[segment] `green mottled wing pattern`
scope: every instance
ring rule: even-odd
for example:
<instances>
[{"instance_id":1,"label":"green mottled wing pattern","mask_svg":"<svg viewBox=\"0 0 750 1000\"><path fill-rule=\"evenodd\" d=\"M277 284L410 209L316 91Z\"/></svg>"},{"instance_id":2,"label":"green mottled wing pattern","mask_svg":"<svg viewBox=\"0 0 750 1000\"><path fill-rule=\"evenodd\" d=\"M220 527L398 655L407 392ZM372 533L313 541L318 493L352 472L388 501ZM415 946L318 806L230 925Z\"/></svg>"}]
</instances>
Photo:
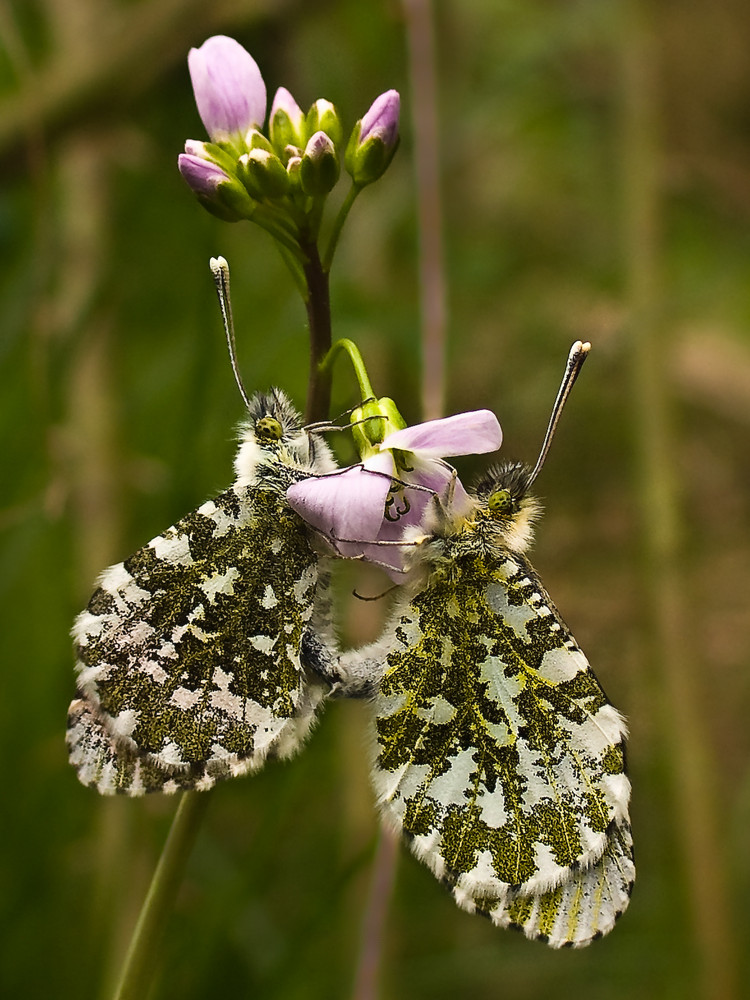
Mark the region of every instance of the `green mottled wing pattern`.
<instances>
[{"instance_id":1,"label":"green mottled wing pattern","mask_svg":"<svg viewBox=\"0 0 750 1000\"><path fill-rule=\"evenodd\" d=\"M307 682L299 659L303 632L311 620L318 582L317 560L301 522L286 504L283 483L268 478L232 487L148 543L131 558L108 569L75 627L79 695L70 708L68 737L71 759L82 781L104 793L124 792L131 795L210 787L217 779L257 769L269 755L284 756L293 753L309 728L323 689Z\"/></svg>"},{"instance_id":2,"label":"green mottled wing pattern","mask_svg":"<svg viewBox=\"0 0 750 1000\"><path fill-rule=\"evenodd\" d=\"M608 931L626 906L634 875L628 816L629 783L624 771L624 721L610 704L530 564L522 556L446 538L432 543L442 550L424 588L398 605L388 639L385 671L375 697L376 729L375 785L386 818L409 838L413 851L451 888L462 907L487 914L500 926L516 926L554 946L583 944Z\"/></svg>"}]
</instances>

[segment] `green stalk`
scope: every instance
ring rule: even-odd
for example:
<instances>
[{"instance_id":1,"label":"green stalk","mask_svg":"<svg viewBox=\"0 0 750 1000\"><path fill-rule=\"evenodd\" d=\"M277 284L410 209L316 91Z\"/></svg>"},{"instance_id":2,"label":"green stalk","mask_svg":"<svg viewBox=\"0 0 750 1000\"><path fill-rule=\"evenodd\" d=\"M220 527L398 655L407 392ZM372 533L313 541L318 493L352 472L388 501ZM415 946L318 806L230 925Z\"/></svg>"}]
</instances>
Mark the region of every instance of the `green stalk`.
<instances>
[{"instance_id":1,"label":"green stalk","mask_svg":"<svg viewBox=\"0 0 750 1000\"><path fill-rule=\"evenodd\" d=\"M321 362L319 367L321 372L329 377L336 357L343 351L348 354L356 375L360 389L362 401L376 398L360 351L354 342L346 338L342 338L335 342Z\"/></svg>"},{"instance_id":2,"label":"green stalk","mask_svg":"<svg viewBox=\"0 0 750 1000\"><path fill-rule=\"evenodd\" d=\"M270 234L277 243L302 263L304 263L304 254L296 237L288 227L282 227L275 218L267 213L256 211L250 220Z\"/></svg>"},{"instance_id":3,"label":"green stalk","mask_svg":"<svg viewBox=\"0 0 750 1000\"><path fill-rule=\"evenodd\" d=\"M172 909L193 844L210 799L209 794L198 792L186 792L182 796L167 839L138 919L112 1000L144 1000L148 993L159 954L168 916Z\"/></svg>"},{"instance_id":4,"label":"green stalk","mask_svg":"<svg viewBox=\"0 0 750 1000\"><path fill-rule=\"evenodd\" d=\"M292 254L282 243L277 243L278 250L292 277L302 298L303 302L307 302L309 292L303 267L297 255Z\"/></svg>"},{"instance_id":5,"label":"green stalk","mask_svg":"<svg viewBox=\"0 0 750 1000\"><path fill-rule=\"evenodd\" d=\"M346 219L361 189L358 185L353 183L338 213L333 225L326 250L323 257L323 269L326 273L330 270L334 254Z\"/></svg>"}]
</instances>

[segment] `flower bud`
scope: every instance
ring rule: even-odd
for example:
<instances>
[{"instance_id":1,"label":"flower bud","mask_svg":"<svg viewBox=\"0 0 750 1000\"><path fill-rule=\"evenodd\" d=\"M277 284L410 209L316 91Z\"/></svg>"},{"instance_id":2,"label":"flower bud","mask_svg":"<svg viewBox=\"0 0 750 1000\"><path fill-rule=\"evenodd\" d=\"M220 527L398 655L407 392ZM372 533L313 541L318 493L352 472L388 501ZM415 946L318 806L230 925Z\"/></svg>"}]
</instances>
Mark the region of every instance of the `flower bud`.
<instances>
[{"instance_id":1,"label":"flower bud","mask_svg":"<svg viewBox=\"0 0 750 1000\"><path fill-rule=\"evenodd\" d=\"M247 131L262 124L265 117L266 99L266 88L257 64L250 54L234 39L221 35L211 37L199 48L191 49L188 58L189 70L199 114L209 135L214 142L230 142L241 143Z\"/></svg>"},{"instance_id":2,"label":"flower bud","mask_svg":"<svg viewBox=\"0 0 750 1000\"><path fill-rule=\"evenodd\" d=\"M300 167L300 178L303 191L307 194L313 196L319 196L328 194L338 180L340 168L334 145L329 136L322 131L318 131L311 137L306 146Z\"/></svg>"},{"instance_id":3,"label":"flower bud","mask_svg":"<svg viewBox=\"0 0 750 1000\"><path fill-rule=\"evenodd\" d=\"M312 135L319 131L324 132L331 140L335 146L339 146L343 140L343 128L337 110L331 102L320 98L312 106L306 115L306 127L307 135Z\"/></svg>"},{"instance_id":4,"label":"flower bud","mask_svg":"<svg viewBox=\"0 0 750 1000\"><path fill-rule=\"evenodd\" d=\"M288 90L281 86L277 91L273 102L269 119L269 135L274 147L280 153L288 144L300 148L304 147L306 136L305 115Z\"/></svg>"},{"instance_id":5,"label":"flower bud","mask_svg":"<svg viewBox=\"0 0 750 1000\"><path fill-rule=\"evenodd\" d=\"M181 154L178 158L178 167L183 177L203 205L214 214L227 221L237 221L251 218L255 208L255 203L237 179L230 176L213 162L191 154Z\"/></svg>"},{"instance_id":6,"label":"flower bud","mask_svg":"<svg viewBox=\"0 0 750 1000\"><path fill-rule=\"evenodd\" d=\"M385 171L393 158L399 142L398 127L400 104L400 98L397 91L391 90L376 98L369 110L353 130L346 148L345 160L346 168L357 185L362 187L378 179Z\"/></svg>"},{"instance_id":7,"label":"flower bud","mask_svg":"<svg viewBox=\"0 0 750 1000\"><path fill-rule=\"evenodd\" d=\"M258 148L240 157L238 163L238 173L241 180L252 196L258 199L277 199L288 193L290 186L289 178L286 169L276 155L263 149Z\"/></svg>"}]
</instances>

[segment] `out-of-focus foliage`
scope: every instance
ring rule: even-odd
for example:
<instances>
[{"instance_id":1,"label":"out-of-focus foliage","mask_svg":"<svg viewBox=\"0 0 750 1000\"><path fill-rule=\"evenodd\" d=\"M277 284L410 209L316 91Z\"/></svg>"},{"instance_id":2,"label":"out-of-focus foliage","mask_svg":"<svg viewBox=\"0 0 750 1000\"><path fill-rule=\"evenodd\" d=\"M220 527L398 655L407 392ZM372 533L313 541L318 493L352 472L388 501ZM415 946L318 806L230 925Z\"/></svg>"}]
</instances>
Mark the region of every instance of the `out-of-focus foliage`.
<instances>
[{"instance_id":1,"label":"out-of-focus foliage","mask_svg":"<svg viewBox=\"0 0 750 1000\"><path fill-rule=\"evenodd\" d=\"M269 240L251 226L221 224L200 210L176 170L184 138L202 136L184 59L188 49L216 31L235 35L257 59L271 91L284 84L303 106L325 95L351 126L378 93L395 86L403 95L402 147L385 179L361 197L345 230L332 278L334 333L360 342L378 393L394 396L408 421L419 419L417 251L408 71L402 14L397 1L205 3L191 0L12 0L0 7L0 332L2 459L0 581L5 848L0 906L0 992L10 997L99 997L120 958L175 807L173 800L105 801L78 785L66 759L62 735L73 682L67 629L102 567L124 556L228 482L240 400L231 380L207 261L219 252L232 263L239 353L249 389L280 383L302 406L306 381L305 311ZM674 777L685 765L664 735L673 711L648 657L634 456L623 233L621 4L589 0L471 0L437 6L450 304L449 410L490 406L505 426L505 456L534 459L568 345L580 335L595 346L539 485L547 506L533 560L615 704L631 719L630 761L639 878L630 910L610 937L583 952L554 953L461 912L425 870L403 853L389 919L382 975L385 1000L467 997L700 997L702 945L692 934L689 908L697 890L683 863L684 839L674 806ZM685 577L701 728L691 736L707 749L722 838L715 844L727 881L726 908L740 961L747 964L750 812L749 503L746 433L750 422L750 25L744 0L654 4L659 118L661 317L686 544ZM156 997L334 998L351 994L377 824L367 784L366 706L333 704L300 758L217 789L169 928ZM371 637L379 609L353 603L344 630L352 643ZM342 375L335 384L334 412L356 403L354 384ZM459 470L469 481L482 460L465 460Z\"/></svg>"}]
</instances>

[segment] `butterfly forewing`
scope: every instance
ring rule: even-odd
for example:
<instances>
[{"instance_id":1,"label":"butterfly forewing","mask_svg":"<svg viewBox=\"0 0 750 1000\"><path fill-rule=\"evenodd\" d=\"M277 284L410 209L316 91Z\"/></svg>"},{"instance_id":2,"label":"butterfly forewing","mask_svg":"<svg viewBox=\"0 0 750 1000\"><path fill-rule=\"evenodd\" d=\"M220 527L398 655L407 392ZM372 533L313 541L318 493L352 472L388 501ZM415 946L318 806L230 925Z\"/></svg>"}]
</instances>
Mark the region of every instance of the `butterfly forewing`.
<instances>
[{"instance_id":1,"label":"butterfly forewing","mask_svg":"<svg viewBox=\"0 0 750 1000\"><path fill-rule=\"evenodd\" d=\"M586 910L601 881L611 880L618 861L605 861L601 875L578 876L594 869L608 850L614 831L626 823L629 785L624 773L624 722L612 707L528 562L520 555L461 542L460 548L449 537L440 541L440 557L423 588L396 612L385 671L376 698L377 755L374 768L375 784L387 816L409 837L414 852L451 885L460 904L490 914L497 923L522 925L531 936L552 936L546 925L565 911L568 924L556 943L583 943L576 928L587 921L571 913ZM621 887L612 890L618 912L624 908ZM609 854L627 854L615 845ZM537 910L526 912L529 898Z\"/></svg>"},{"instance_id":2,"label":"butterfly forewing","mask_svg":"<svg viewBox=\"0 0 750 1000\"><path fill-rule=\"evenodd\" d=\"M299 661L303 633L313 615L318 586L318 564L302 523L286 503L285 491L295 472L271 449L262 453L256 471L148 543L131 558L108 569L75 627L79 697L72 705L69 732L70 756L84 783L96 785L102 792L207 788L219 778L258 768L269 754L283 756L294 751L310 725L323 689L309 682Z\"/></svg>"}]
</instances>

